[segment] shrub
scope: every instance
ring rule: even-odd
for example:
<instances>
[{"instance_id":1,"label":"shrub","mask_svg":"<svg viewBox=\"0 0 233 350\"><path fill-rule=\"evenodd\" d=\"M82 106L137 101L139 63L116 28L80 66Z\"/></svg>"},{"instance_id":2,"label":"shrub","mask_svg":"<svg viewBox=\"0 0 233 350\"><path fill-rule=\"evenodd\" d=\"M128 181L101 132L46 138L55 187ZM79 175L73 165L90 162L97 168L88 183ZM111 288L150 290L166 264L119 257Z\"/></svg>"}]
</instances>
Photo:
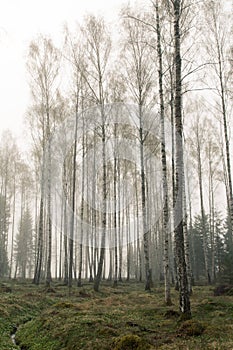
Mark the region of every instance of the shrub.
<instances>
[{"instance_id":1,"label":"shrub","mask_svg":"<svg viewBox=\"0 0 233 350\"><path fill-rule=\"evenodd\" d=\"M185 320L187 321L183 322L178 331L179 332L179 336L198 336L202 334L205 328L202 323L199 322L194 320Z\"/></svg>"},{"instance_id":2,"label":"shrub","mask_svg":"<svg viewBox=\"0 0 233 350\"><path fill-rule=\"evenodd\" d=\"M167 319L174 318L176 318L180 317L180 313L176 311L171 309L172 310L168 310L164 313L164 317Z\"/></svg>"},{"instance_id":3,"label":"shrub","mask_svg":"<svg viewBox=\"0 0 233 350\"><path fill-rule=\"evenodd\" d=\"M221 285L217 286L214 290L214 296L229 295L233 295L233 286L229 285Z\"/></svg>"}]
</instances>

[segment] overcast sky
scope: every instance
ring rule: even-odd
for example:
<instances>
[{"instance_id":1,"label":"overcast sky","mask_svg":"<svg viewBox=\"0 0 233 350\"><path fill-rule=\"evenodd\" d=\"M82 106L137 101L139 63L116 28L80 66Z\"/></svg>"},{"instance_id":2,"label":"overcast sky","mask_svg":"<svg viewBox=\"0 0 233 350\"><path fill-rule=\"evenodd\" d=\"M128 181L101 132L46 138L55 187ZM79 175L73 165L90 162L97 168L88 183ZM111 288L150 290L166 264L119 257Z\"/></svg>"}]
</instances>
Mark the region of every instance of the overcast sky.
<instances>
[{"instance_id":1,"label":"overcast sky","mask_svg":"<svg viewBox=\"0 0 233 350\"><path fill-rule=\"evenodd\" d=\"M62 30L63 26L66 22L72 26L77 21L81 21L83 15L91 12L97 14L104 15L107 19L111 21L116 19L122 3L134 3L134 1L122 0L24 0L1 0L0 23L0 94L1 98L0 113L0 133L7 128L12 129L18 136L22 130L23 116L29 103L29 90L25 67L26 56L29 43L38 33L50 34L57 44L62 37Z\"/></svg>"},{"instance_id":2,"label":"overcast sky","mask_svg":"<svg viewBox=\"0 0 233 350\"><path fill-rule=\"evenodd\" d=\"M149 0L1 0L0 23L0 96L1 100L0 111L0 133L7 128L12 129L18 136L23 128L23 117L29 104L29 88L26 73L25 65L27 52L29 43L38 33L49 34L54 40L57 45L62 37L62 30L65 23L72 26L81 21L84 15L91 12L97 14L104 15L108 21L116 21L120 9L123 3L128 4L147 2ZM231 0L224 0L224 4L230 8Z\"/></svg>"}]
</instances>

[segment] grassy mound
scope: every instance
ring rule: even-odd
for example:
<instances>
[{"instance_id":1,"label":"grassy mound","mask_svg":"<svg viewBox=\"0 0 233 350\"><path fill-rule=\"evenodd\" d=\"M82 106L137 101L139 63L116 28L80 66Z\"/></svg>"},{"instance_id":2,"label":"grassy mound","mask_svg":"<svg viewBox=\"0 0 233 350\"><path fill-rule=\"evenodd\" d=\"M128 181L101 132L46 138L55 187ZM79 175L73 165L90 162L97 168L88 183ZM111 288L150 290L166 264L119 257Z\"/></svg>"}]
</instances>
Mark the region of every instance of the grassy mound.
<instances>
[{"instance_id":1,"label":"grassy mound","mask_svg":"<svg viewBox=\"0 0 233 350\"><path fill-rule=\"evenodd\" d=\"M187 321L183 322L178 331L179 336L199 336L204 332L205 328L202 323L199 322L195 320L185 320Z\"/></svg>"},{"instance_id":2,"label":"grassy mound","mask_svg":"<svg viewBox=\"0 0 233 350\"><path fill-rule=\"evenodd\" d=\"M114 346L113 350L146 350L151 348L151 346L145 342L142 338L136 335L132 334L128 334L117 338L114 342Z\"/></svg>"}]
</instances>

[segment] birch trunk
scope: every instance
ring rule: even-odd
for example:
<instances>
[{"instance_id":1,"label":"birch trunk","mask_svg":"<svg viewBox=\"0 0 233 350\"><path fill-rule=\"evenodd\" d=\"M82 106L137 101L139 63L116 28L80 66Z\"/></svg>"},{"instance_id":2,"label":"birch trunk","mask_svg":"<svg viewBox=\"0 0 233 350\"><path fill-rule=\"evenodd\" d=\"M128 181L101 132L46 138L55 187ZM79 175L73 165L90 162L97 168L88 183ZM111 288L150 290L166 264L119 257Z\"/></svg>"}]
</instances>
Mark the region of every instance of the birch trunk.
<instances>
[{"instance_id":1,"label":"birch trunk","mask_svg":"<svg viewBox=\"0 0 233 350\"><path fill-rule=\"evenodd\" d=\"M186 268L184 244L183 221L183 195L184 181L183 148L183 136L182 113L182 88L181 65L182 65L181 58L180 37L181 5L179 0L173 0L174 12L174 31L175 53L175 116L176 144L176 157L175 161L176 169L176 196L175 219L179 220L175 228L175 233L176 255L177 266L179 285L180 310L186 318L191 318L191 313L188 286L187 272Z\"/></svg>"},{"instance_id":2,"label":"birch trunk","mask_svg":"<svg viewBox=\"0 0 233 350\"><path fill-rule=\"evenodd\" d=\"M165 301L166 305L172 305L170 287L170 275L169 252L169 246L168 223L168 198L167 169L166 148L164 120L165 117L164 112L164 105L163 82L163 61L161 43L160 19L159 12L158 0L156 0L155 9L156 7L156 23L157 45L157 51L159 63L159 67L158 71L159 77L159 86L160 108L160 137L162 170L163 182L162 180L163 188L163 224L164 246L164 268L165 290Z\"/></svg>"}]
</instances>

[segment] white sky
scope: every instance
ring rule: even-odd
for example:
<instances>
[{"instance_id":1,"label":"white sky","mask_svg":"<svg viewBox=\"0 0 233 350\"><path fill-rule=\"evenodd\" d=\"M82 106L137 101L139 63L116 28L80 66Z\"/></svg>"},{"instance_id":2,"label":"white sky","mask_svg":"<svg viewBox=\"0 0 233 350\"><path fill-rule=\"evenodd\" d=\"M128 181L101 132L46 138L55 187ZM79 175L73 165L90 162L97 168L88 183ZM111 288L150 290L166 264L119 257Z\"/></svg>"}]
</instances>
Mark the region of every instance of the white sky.
<instances>
[{"instance_id":1,"label":"white sky","mask_svg":"<svg viewBox=\"0 0 233 350\"><path fill-rule=\"evenodd\" d=\"M1 9L0 14L0 97L1 101L0 108L0 133L7 128L11 129L16 136L20 135L23 128L23 117L29 103L29 90L25 66L27 51L29 43L38 33L49 34L57 43L62 37L62 29L65 22L72 26L77 21L81 21L83 15L91 12L97 14L104 15L107 20L116 19L122 3L130 3L135 1L121 0L23 0L0 0Z\"/></svg>"},{"instance_id":2,"label":"white sky","mask_svg":"<svg viewBox=\"0 0 233 350\"><path fill-rule=\"evenodd\" d=\"M54 39L55 43L61 42L62 34L62 29L65 22L72 26L76 21L80 22L84 15L89 12L102 15L109 21L116 20L122 4L148 3L148 0L0 0L0 102L0 135L3 129L10 128L18 137L23 129L23 118L29 103L29 89L25 65L28 47L30 42L38 33L49 34ZM230 0L224 0L225 2L230 4Z\"/></svg>"}]
</instances>

